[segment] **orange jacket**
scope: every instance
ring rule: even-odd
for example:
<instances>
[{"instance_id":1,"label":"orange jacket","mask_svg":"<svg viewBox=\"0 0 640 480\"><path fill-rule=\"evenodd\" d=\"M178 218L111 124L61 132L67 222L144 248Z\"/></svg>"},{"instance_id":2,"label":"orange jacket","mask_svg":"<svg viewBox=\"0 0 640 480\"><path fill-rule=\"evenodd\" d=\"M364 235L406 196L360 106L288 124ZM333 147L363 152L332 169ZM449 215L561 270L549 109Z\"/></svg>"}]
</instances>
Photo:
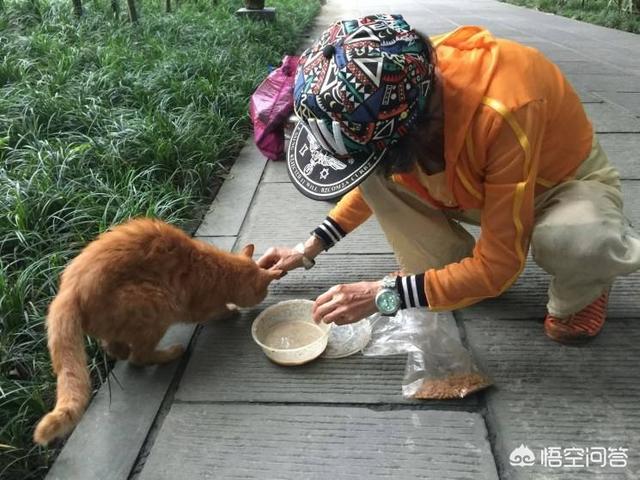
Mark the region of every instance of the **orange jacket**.
<instances>
[{"instance_id":1,"label":"orange jacket","mask_svg":"<svg viewBox=\"0 0 640 480\"><path fill-rule=\"evenodd\" d=\"M588 155L592 143L593 131L578 96L558 68L536 50L510 41L493 37L490 32L479 27L466 26L432 39L437 51L437 63L443 82L446 189L460 209L481 209L481 234L472 256L440 269L430 269L425 276L425 288L430 310L445 310L461 308L486 298L498 296L516 280L524 267L534 222L534 199L537 194L569 178ZM328 215L348 233L362 223L372 214L357 188L343 197ZM393 176L394 181L416 192L437 208L449 208L432 197L416 172Z\"/></svg>"}]
</instances>

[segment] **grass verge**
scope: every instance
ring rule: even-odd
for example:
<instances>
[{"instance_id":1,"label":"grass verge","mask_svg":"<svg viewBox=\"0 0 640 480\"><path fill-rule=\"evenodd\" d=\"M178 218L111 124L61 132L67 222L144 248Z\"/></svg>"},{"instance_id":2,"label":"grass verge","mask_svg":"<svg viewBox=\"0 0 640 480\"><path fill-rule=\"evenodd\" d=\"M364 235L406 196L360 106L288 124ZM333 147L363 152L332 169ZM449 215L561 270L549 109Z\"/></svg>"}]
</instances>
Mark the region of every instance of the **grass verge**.
<instances>
[{"instance_id":1,"label":"grass verge","mask_svg":"<svg viewBox=\"0 0 640 480\"><path fill-rule=\"evenodd\" d=\"M640 14L634 13L623 12L614 6L609 6L608 0L500 0L509 3L529 7L586 22L603 26L640 34Z\"/></svg>"},{"instance_id":2,"label":"grass verge","mask_svg":"<svg viewBox=\"0 0 640 480\"><path fill-rule=\"evenodd\" d=\"M84 18L75 20L70 1L5 0L0 17L0 294L0 478L7 480L42 478L57 452L34 447L30 438L36 421L52 406L55 390L44 334L44 316L51 297L55 295L58 273L85 243L112 224L136 215L153 215L183 226L198 220L214 189L249 134L248 97L268 71L268 64L276 65L285 53L293 53L305 29L320 7L316 0L269 0L278 10L277 22L269 23L238 19L234 14L239 2L231 0L181 2L171 15L162 12L163 3L148 0L141 5L141 22L134 26L112 16L110 0L86 1ZM103 380L106 369L97 346L89 344L90 366L97 385Z\"/></svg>"}]
</instances>

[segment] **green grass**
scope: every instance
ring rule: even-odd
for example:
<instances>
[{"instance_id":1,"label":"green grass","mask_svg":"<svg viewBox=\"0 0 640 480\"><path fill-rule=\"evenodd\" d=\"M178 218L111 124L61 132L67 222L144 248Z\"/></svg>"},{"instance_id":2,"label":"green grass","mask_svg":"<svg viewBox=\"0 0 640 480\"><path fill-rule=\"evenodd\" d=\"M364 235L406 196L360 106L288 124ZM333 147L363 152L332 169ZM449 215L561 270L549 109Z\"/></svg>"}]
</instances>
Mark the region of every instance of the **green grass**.
<instances>
[{"instance_id":1,"label":"green grass","mask_svg":"<svg viewBox=\"0 0 640 480\"><path fill-rule=\"evenodd\" d=\"M49 3L39 0L5 0L0 25L0 479L42 479L57 450L34 447L30 438L36 421L52 406L55 388L46 347L44 320L47 305L56 291L58 273L85 243L112 224L136 215L153 215L186 227L200 218L217 185L249 133L248 97L267 72L286 53L293 53L304 30L319 8L317 0L269 0L269 4L278 8L278 21L272 24L239 19L232 14L241 2L231 0L182 2L173 14L162 14L162 3L149 0L141 6L141 22L136 26L112 18L109 0L85 1L85 17L78 21L72 16L71 1ZM90 343L91 369L97 386L107 371L98 348Z\"/></svg>"},{"instance_id":2,"label":"green grass","mask_svg":"<svg viewBox=\"0 0 640 480\"><path fill-rule=\"evenodd\" d=\"M636 33L640 33L640 14L636 13L628 13L619 11L615 6L608 7L608 0L585 0L583 5L583 0L501 0L510 3L535 8L539 10L552 13L603 26Z\"/></svg>"}]
</instances>

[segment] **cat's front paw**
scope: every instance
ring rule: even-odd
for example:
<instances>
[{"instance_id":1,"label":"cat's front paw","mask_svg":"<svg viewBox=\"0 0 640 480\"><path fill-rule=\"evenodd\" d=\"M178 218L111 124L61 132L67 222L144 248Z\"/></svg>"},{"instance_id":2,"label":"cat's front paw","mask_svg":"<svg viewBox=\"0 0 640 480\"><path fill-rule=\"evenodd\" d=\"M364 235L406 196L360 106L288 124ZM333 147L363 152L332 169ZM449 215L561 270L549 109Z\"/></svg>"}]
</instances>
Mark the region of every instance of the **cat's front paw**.
<instances>
[{"instance_id":1,"label":"cat's front paw","mask_svg":"<svg viewBox=\"0 0 640 480\"><path fill-rule=\"evenodd\" d=\"M215 312L210 318L211 321L218 321L227 320L239 316L240 312L239 308L236 304L227 303L224 308Z\"/></svg>"},{"instance_id":2,"label":"cat's front paw","mask_svg":"<svg viewBox=\"0 0 640 480\"><path fill-rule=\"evenodd\" d=\"M226 306L227 309L230 314L234 315L239 314L239 307L236 305L232 303L227 303Z\"/></svg>"},{"instance_id":3,"label":"cat's front paw","mask_svg":"<svg viewBox=\"0 0 640 480\"><path fill-rule=\"evenodd\" d=\"M182 344L174 344L166 349L165 351L167 355L167 361L171 361L180 357L183 355L186 349L185 348Z\"/></svg>"}]
</instances>

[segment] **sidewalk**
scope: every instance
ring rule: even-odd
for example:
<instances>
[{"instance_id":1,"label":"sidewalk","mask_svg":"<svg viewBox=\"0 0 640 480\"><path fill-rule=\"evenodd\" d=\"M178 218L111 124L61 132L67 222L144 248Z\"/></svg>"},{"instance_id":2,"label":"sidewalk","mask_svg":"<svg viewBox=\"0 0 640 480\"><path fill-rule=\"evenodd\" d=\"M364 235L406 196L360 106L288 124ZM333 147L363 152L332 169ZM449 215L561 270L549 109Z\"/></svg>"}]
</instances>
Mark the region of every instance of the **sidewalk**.
<instances>
[{"instance_id":1,"label":"sidewalk","mask_svg":"<svg viewBox=\"0 0 640 480\"><path fill-rule=\"evenodd\" d=\"M312 271L295 271L273 286L269 298L258 308L244 311L237 321L207 325L196 331L188 326L173 330L165 341L190 343L189 353L177 364L140 370L119 362L114 372L122 386L103 387L47 477L51 479L224 479L235 478L474 479L640 479L640 274L622 278L613 286L609 318L602 335L586 347L564 347L547 340L542 331L548 276L530 261L516 285L504 295L450 315L477 358L496 382L488 392L457 402L424 402L403 400L400 389L405 357L367 358L357 355L346 359L318 361L300 368L283 368L270 363L250 338L250 324L262 308L287 298L314 298L334 284L380 278L397 267L380 228L373 219L320 258ZM488 0L343 1L331 0L323 8L309 41L333 20L382 11L403 14L412 26L429 35L444 32L463 24L481 24L497 34L536 47L557 63L576 86L606 151L622 173L627 215L640 226L640 37ZM306 199L289 183L284 162L266 162L249 140L196 235L228 250L255 242L258 256L270 246L297 244L325 216L331 205ZM570 468L566 457L562 467L540 466L540 450L552 447L582 449L583 461L586 448L628 448L627 468ZM536 454L536 466L511 467L509 454L523 443Z\"/></svg>"}]
</instances>

